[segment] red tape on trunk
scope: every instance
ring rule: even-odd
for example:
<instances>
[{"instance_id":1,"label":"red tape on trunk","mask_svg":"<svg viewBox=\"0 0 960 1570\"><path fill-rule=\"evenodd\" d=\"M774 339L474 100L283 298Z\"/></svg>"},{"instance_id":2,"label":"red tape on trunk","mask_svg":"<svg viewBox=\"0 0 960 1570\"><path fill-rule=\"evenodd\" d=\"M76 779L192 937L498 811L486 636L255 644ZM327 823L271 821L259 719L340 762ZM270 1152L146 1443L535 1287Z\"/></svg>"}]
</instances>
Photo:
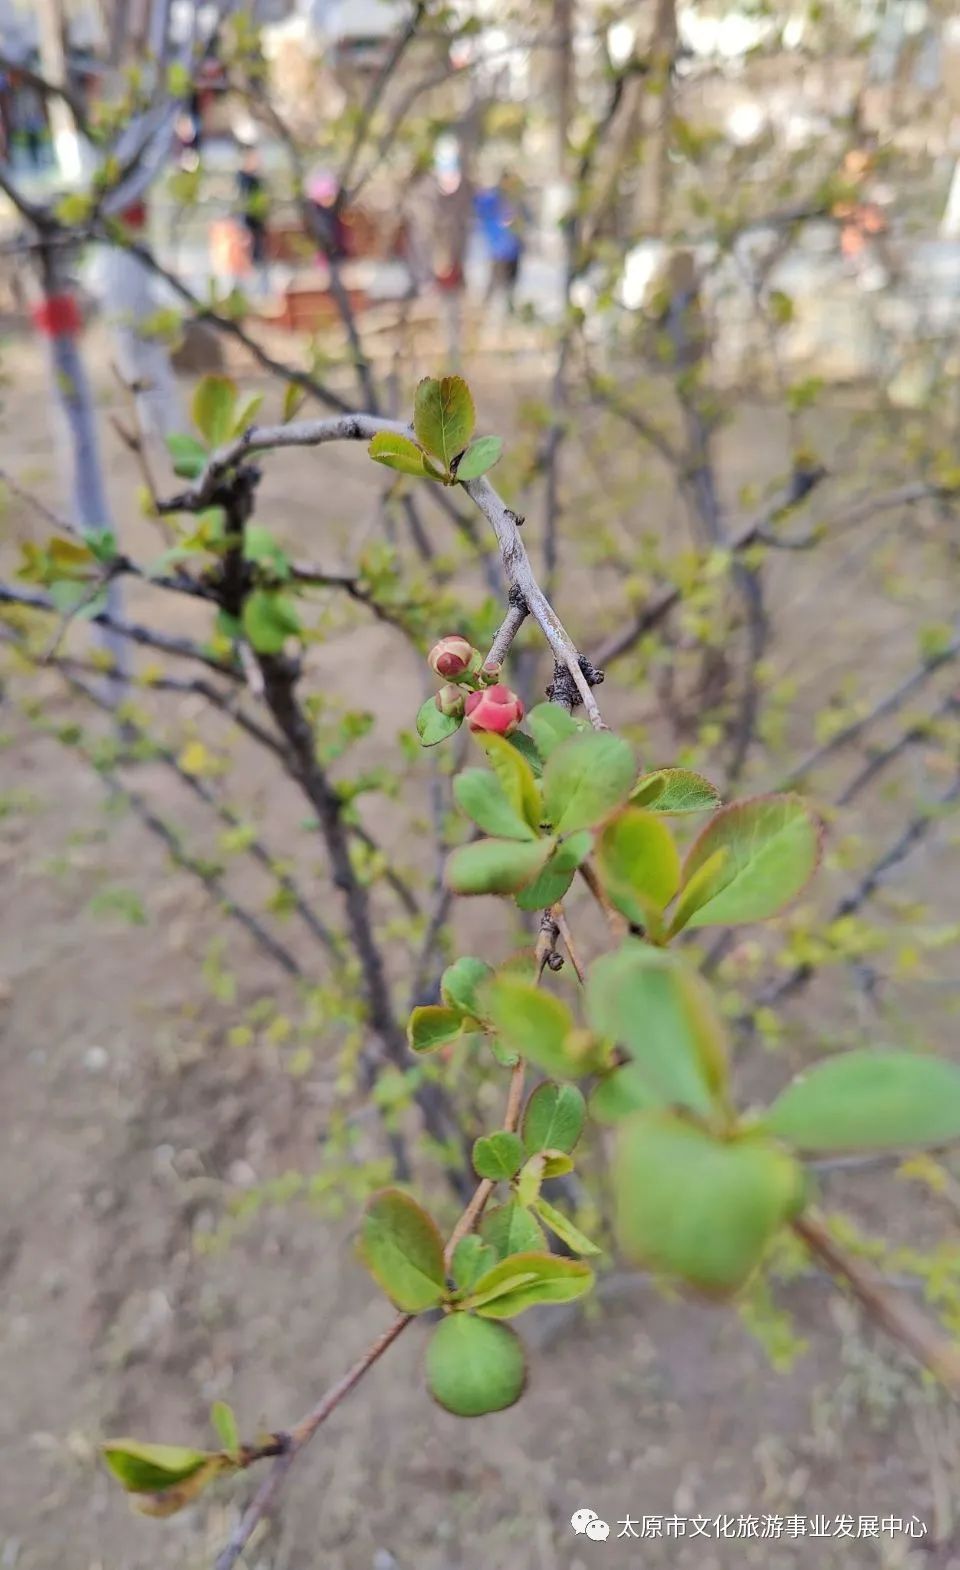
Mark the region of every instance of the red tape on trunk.
<instances>
[{"instance_id":1,"label":"red tape on trunk","mask_svg":"<svg viewBox=\"0 0 960 1570\"><path fill-rule=\"evenodd\" d=\"M74 294L47 295L33 310L32 315L35 326L42 333L51 337L73 336L80 332L82 322L79 308Z\"/></svg>"}]
</instances>

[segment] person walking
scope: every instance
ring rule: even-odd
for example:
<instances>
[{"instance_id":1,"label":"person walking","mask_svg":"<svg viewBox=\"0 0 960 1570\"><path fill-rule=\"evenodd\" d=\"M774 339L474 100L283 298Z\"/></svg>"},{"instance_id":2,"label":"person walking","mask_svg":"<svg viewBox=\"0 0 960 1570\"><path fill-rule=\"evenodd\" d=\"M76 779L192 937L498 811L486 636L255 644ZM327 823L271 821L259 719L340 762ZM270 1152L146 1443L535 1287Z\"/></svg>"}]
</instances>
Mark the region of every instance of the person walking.
<instances>
[{"instance_id":1,"label":"person walking","mask_svg":"<svg viewBox=\"0 0 960 1570\"><path fill-rule=\"evenodd\" d=\"M512 314L515 309L515 294L523 256L529 213L519 179L504 173L495 185L477 192L474 205L475 212L490 264L486 296L488 304L499 292L505 299L508 311Z\"/></svg>"}]
</instances>

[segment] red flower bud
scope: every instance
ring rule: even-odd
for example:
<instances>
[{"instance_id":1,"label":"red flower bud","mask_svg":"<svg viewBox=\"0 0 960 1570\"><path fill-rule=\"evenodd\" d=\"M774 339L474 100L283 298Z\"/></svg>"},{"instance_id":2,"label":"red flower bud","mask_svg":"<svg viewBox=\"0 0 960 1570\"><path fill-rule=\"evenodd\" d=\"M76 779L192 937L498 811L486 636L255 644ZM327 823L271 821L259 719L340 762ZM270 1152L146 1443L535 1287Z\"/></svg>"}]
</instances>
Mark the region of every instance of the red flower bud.
<instances>
[{"instance_id":1,"label":"red flower bud","mask_svg":"<svg viewBox=\"0 0 960 1570\"><path fill-rule=\"evenodd\" d=\"M502 667L501 663L496 661L483 664L479 673L479 678L485 685L492 685L498 682Z\"/></svg>"},{"instance_id":2,"label":"red flower bud","mask_svg":"<svg viewBox=\"0 0 960 1570\"><path fill-rule=\"evenodd\" d=\"M454 681L466 672L472 663L477 652L467 639L459 635L448 635L434 645L428 656L428 662L437 675L448 680Z\"/></svg>"},{"instance_id":3,"label":"red flower bud","mask_svg":"<svg viewBox=\"0 0 960 1570\"><path fill-rule=\"evenodd\" d=\"M441 713L449 717L462 718L464 713L464 694L459 687L451 684L445 684L437 693L434 700L436 706Z\"/></svg>"},{"instance_id":4,"label":"red flower bud","mask_svg":"<svg viewBox=\"0 0 960 1570\"><path fill-rule=\"evenodd\" d=\"M506 686L499 683L471 694L466 698L465 710L471 731L490 731L507 737L517 729L523 717L524 707L520 699Z\"/></svg>"}]
</instances>

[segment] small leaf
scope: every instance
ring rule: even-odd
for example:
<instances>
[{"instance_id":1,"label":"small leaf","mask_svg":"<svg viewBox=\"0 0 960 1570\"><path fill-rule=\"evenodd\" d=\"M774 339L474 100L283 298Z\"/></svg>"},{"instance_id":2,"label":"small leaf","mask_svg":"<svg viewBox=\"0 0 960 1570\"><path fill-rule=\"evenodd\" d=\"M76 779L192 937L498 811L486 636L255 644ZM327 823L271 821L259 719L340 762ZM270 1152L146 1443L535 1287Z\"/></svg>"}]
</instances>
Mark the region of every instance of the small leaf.
<instances>
[{"instance_id":1,"label":"small leaf","mask_svg":"<svg viewBox=\"0 0 960 1570\"><path fill-rule=\"evenodd\" d=\"M571 1152L579 1141L585 1121L585 1104L583 1096L576 1086L545 1081L532 1092L525 1107L521 1128L522 1139L527 1152L532 1154L547 1149Z\"/></svg>"},{"instance_id":2,"label":"small leaf","mask_svg":"<svg viewBox=\"0 0 960 1570\"><path fill-rule=\"evenodd\" d=\"M534 1207L536 1213L549 1229L577 1254L589 1256L601 1254L601 1250L562 1213L540 1197Z\"/></svg>"},{"instance_id":3,"label":"small leaf","mask_svg":"<svg viewBox=\"0 0 960 1570\"><path fill-rule=\"evenodd\" d=\"M435 1051L453 1041L460 1035L463 1027L463 1018L458 1010L434 1005L415 1007L410 1016L407 1028L407 1039L412 1051L419 1053L427 1053Z\"/></svg>"},{"instance_id":4,"label":"small leaf","mask_svg":"<svg viewBox=\"0 0 960 1570\"><path fill-rule=\"evenodd\" d=\"M478 733L477 738L510 804L535 832L539 833L543 814L540 793L531 767L520 751L512 745L512 740L490 733Z\"/></svg>"},{"instance_id":5,"label":"small leaf","mask_svg":"<svg viewBox=\"0 0 960 1570\"><path fill-rule=\"evenodd\" d=\"M460 847L451 854L446 864L445 879L447 886L452 892L465 895L514 893L535 877L551 854L554 844L553 839L545 838L537 841L525 842L488 839Z\"/></svg>"},{"instance_id":6,"label":"small leaf","mask_svg":"<svg viewBox=\"0 0 960 1570\"><path fill-rule=\"evenodd\" d=\"M848 1151L942 1144L960 1138L960 1068L937 1057L899 1051L884 1051L866 1048L851 1051L827 1059L799 1076L784 1090L762 1117L762 1127L802 1152Z\"/></svg>"},{"instance_id":7,"label":"small leaf","mask_svg":"<svg viewBox=\"0 0 960 1570\"><path fill-rule=\"evenodd\" d=\"M462 483L479 477L491 469L499 460L502 455L503 441L501 437L490 436L476 439L465 451L456 467L456 477Z\"/></svg>"},{"instance_id":8,"label":"small leaf","mask_svg":"<svg viewBox=\"0 0 960 1570\"><path fill-rule=\"evenodd\" d=\"M799 1164L773 1142L751 1137L721 1140L669 1113L639 1113L620 1125L614 1171L617 1234L624 1253L638 1263L679 1278L707 1292L722 1296L738 1290L755 1270L772 1236L803 1207L804 1176Z\"/></svg>"},{"instance_id":9,"label":"small leaf","mask_svg":"<svg viewBox=\"0 0 960 1570\"><path fill-rule=\"evenodd\" d=\"M635 925L647 926L656 919L678 890L681 873L680 857L669 829L654 813L635 807L626 807L607 824L597 842L596 861L601 880L612 903Z\"/></svg>"},{"instance_id":10,"label":"small leaf","mask_svg":"<svg viewBox=\"0 0 960 1570\"><path fill-rule=\"evenodd\" d=\"M428 1345L426 1356L427 1383L432 1397L444 1408L457 1416L474 1417L505 1409L513 1405L522 1394L526 1378L525 1360L521 1341L510 1327L491 1323L460 1311L447 1316L435 1329Z\"/></svg>"},{"instance_id":11,"label":"small leaf","mask_svg":"<svg viewBox=\"0 0 960 1570\"><path fill-rule=\"evenodd\" d=\"M498 1258L502 1259L522 1251L541 1251L547 1246L543 1230L528 1210L514 1198L503 1205L492 1208L486 1212L480 1227L480 1236L492 1247Z\"/></svg>"},{"instance_id":12,"label":"small leaf","mask_svg":"<svg viewBox=\"0 0 960 1570\"><path fill-rule=\"evenodd\" d=\"M569 1079L589 1069L589 1063L581 1062L571 1048L571 1037L576 1044L573 1019L569 1007L559 998L543 990L527 979L508 970L497 974L480 988L480 999L486 1018L509 1049L527 1058L547 1073Z\"/></svg>"},{"instance_id":13,"label":"small leaf","mask_svg":"<svg viewBox=\"0 0 960 1570\"><path fill-rule=\"evenodd\" d=\"M394 1304L404 1312L419 1313L436 1306L442 1301L445 1290L444 1244L435 1222L412 1198L397 1189L385 1189L371 1198L364 1213L359 1242L360 1254L369 1271Z\"/></svg>"},{"instance_id":14,"label":"small leaf","mask_svg":"<svg viewBox=\"0 0 960 1570\"><path fill-rule=\"evenodd\" d=\"M443 714L437 707L435 700L432 696L422 704L418 712L416 723L417 732L423 746L427 747L436 745L456 732L462 723L462 716L458 717Z\"/></svg>"},{"instance_id":15,"label":"small leaf","mask_svg":"<svg viewBox=\"0 0 960 1570\"><path fill-rule=\"evenodd\" d=\"M410 439L402 435L385 432L377 432L368 444L368 454L375 461L398 472L423 477L427 474L424 452Z\"/></svg>"},{"instance_id":16,"label":"small leaf","mask_svg":"<svg viewBox=\"0 0 960 1570\"><path fill-rule=\"evenodd\" d=\"M558 835L597 825L625 801L635 780L636 766L632 750L627 742L612 733L590 731L566 740L551 753L544 770L542 785L546 816Z\"/></svg>"},{"instance_id":17,"label":"small leaf","mask_svg":"<svg viewBox=\"0 0 960 1570\"><path fill-rule=\"evenodd\" d=\"M495 1250L488 1244L484 1243L478 1234L471 1233L459 1240L453 1255L451 1271L455 1284L460 1291L468 1290L479 1277L492 1267L497 1258Z\"/></svg>"},{"instance_id":18,"label":"small leaf","mask_svg":"<svg viewBox=\"0 0 960 1570\"><path fill-rule=\"evenodd\" d=\"M528 714L527 723L540 755L544 761L548 760L554 750L571 737L584 733L584 726L580 724L558 704L548 702L536 706Z\"/></svg>"},{"instance_id":19,"label":"small leaf","mask_svg":"<svg viewBox=\"0 0 960 1570\"><path fill-rule=\"evenodd\" d=\"M542 761L540 755L532 738L521 731L517 731L508 738L508 744L521 755L530 768L535 780L539 779L542 775Z\"/></svg>"},{"instance_id":20,"label":"small leaf","mask_svg":"<svg viewBox=\"0 0 960 1570\"><path fill-rule=\"evenodd\" d=\"M232 1408L221 1400L213 1402L211 1410L211 1421L222 1443L224 1450L231 1454L237 1452L240 1447L239 1434L235 1415Z\"/></svg>"},{"instance_id":21,"label":"small leaf","mask_svg":"<svg viewBox=\"0 0 960 1570\"><path fill-rule=\"evenodd\" d=\"M602 1123L617 1122L635 1112L668 1106L664 1096L656 1092L636 1062L631 1061L618 1067L600 1079L590 1098L590 1113L595 1120Z\"/></svg>"},{"instance_id":22,"label":"small leaf","mask_svg":"<svg viewBox=\"0 0 960 1570\"><path fill-rule=\"evenodd\" d=\"M650 811L667 815L678 815L715 810L720 804L719 792L704 776L689 770L678 768L664 768L640 777L630 798L631 802Z\"/></svg>"},{"instance_id":23,"label":"small leaf","mask_svg":"<svg viewBox=\"0 0 960 1570\"><path fill-rule=\"evenodd\" d=\"M209 1484L233 1465L229 1457L221 1454L211 1456L207 1462L184 1481L157 1493L136 1494L132 1502L139 1513L155 1518L169 1518L194 1501Z\"/></svg>"},{"instance_id":24,"label":"small leaf","mask_svg":"<svg viewBox=\"0 0 960 1570\"><path fill-rule=\"evenodd\" d=\"M681 957L631 939L616 952L602 957L591 967L587 984L587 1017L595 1030L629 1048L639 1071L654 1096L707 1117L714 1108L714 1098L725 1086L727 1073L725 1035L709 986Z\"/></svg>"},{"instance_id":25,"label":"small leaf","mask_svg":"<svg viewBox=\"0 0 960 1570\"><path fill-rule=\"evenodd\" d=\"M522 1142L515 1133L502 1130L476 1140L473 1147L473 1165L478 1176L495 1181L509 1181L520 1168L524 1154Z\"/></svg>"},{"instance_id":26,"label":"small leaf","mask_svg":"<svg viewBox=\"0 0 960 1570\"><path fill-rule=\"evenodd\" d=\"M287 386L284 396L282 415L282 423L287 423L293 419L306 400L307 394L306 390L291 381Z\"/></svg>"},{"instance_id":27,"label":"small leaf","mask_svg":"<svg viewBox=\"0 0 960 1570\"><path fill-rule=\"evenodd\" d=\"M565 895L571 885L576 870L590 853L593 847L593 833L587 829L570 835L562 841L537 878L517 895L517 906L524 910L541 910L553 905Z\"/></svg>"},{"instance_id":28,"label":"small leaf","mask_svg":"<svg viewBox=\"0 0 960 1570\"><path fill-rule=\"evenodd\" d=\"M510 1318L540 1303L572 1301L582 1296L592 1287L594 1278L591 1268L581 1262L533 1252L512 1255L495 1266L476 1282L467 1301L469 1306L485 1318Z\"/></svg>"},{"instance_id":29,"label":"small leaf","mask_svg":"<svg viewBox=\"0 0 960 1570\"><path fill-rule=\"evenodd\" d=\"M244 600L242 615L243 631L252 648L258 653L272 655L281 653L289 637L299 635L301 626L295 603L288 595L269 589L255 589Z\"/></svg>"},{"instance_id":30,"label":"small leaf","mask_svg":"<svg viewBox=\"0 0 960 1570\"><path fill-rule=\"evenodd\" d=\"M102 1454L107 1465L128 1492L137 1493L159 1493L187 1480L216 1458L213 1453L180 1446L142 1443L131 1439L117 1439L105 1442L102 1447Z\"/></svg>"},{"instance_id":31,"label":"small leaf","mask_svg":"<svg viewBox=\"0 0 960 1570\"><path fill-rule=\"evenodd\" d=\"M195 390L192 405L192 414L195 425L212 448L216 449L227 441L232 431L238 394L236 383L230 378L217 375L207 375L202 378Z\"/></svg>"},{"instance_id":32,"label":"small leaf","mask_svg":"<svg viewBox=\"0 0 960 1570\"><path fill-rule=\"evenodd\" d=\"M191 479L198 478L206 465L208 454L203 445L194 436L176 434L166 437L166 445L171 457L175 474L180 478Z\"/></svg>"},{"instance_id":33,"label":"small leaf","mask_svg":"<svg viewBox=\"0 0 960 1570\"><path fill-rule=\"evenodd\" d=\"M467 769L457 776L453 783L453 792L458 805L485 833L503 838L522 840L536 840L537 833L509 801L501 783L495 774L483 769Z\"/></svg>"},{"instance_id":34,"label":"small leaf","mask_svg":"<svg viewBox=\"0 0 960 1570\"><path fill-rule=\"evenodd\" d=\"M476 995L476 988L493 974L492 969L486 962L471 956L462 956L443 972L440 985L442 999L448 1006L474 1018L481 1018Z\"/></svg>"},{"instance_id":35,"label":"small leaf","mask_svg":"<svg viewBox=\"0 0 960 1570\"><path fill-rule=\"evenodd\" d=\"M237 411L234 418L234 425L231 434L234 438L240 437L254 424L255 418L263 404L265 395L260 393L250 397Z\"/></svg>"},{"instance_id":36,"label":"small leaf","mask_svg":"<svg viewBox=\"0 0 960 1570\"><path fill-rule=\"evenodd\" d=\"M692 845L684 862L682 890L671 928L758 921L774 915L801 892L817 867L821 849L821 823L800 797L783 795L759 797L720 809ZM683 898L693 879L710 865L713 873L697 884L696 902Z\"/></svg>"},{"instance_id":37,"label":"small leaf","mask_svg":"<svg viewBox=\"0 0 960 1570\"><path fill-rule=\"evenodd\" d=\"M426 450L441 461L446 469L450 470L452 462L469 444L475 425L475 412L472 396L466 383L459 375L440 379L424 378L418 385L415 396L414 429L418 439Z\"/></svg>"},{"instance_id":38,"label":"small leaf","mask_svg":"<svg viewBox=\"0 0 960 1570\"><path fill-rule=\"evenodd\" d=\"M270 530L261 525L250 523L245 527L243 543L243 555L245 560L267 568L274 577L286 579L289 575L290 569L289 559Z\"/></svg>"}]
</instances>

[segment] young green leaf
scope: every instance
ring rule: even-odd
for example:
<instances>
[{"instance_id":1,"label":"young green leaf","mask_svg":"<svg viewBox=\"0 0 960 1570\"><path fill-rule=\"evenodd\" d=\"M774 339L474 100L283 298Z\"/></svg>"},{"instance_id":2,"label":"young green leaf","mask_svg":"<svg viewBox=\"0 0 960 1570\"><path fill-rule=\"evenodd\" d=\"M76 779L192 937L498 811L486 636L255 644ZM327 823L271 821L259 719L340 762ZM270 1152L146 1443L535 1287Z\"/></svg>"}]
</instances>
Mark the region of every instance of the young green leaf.
<instances>
[{"instance_id":1,"label":"young green leaf","mask_svg":"<svg viewBox=\"0 0 960 1570\"><path fill-rule=\"evenodd\" d=\"M503 439L495 436L487 436L473 441L463 454L455 469L457 478L461 483L480 477L494 466L502 457Z\"/></svg>"},{"instance_id":2,"label":"young green leaf","mask_svg":"<svg viewBox=\"0 0 960 1570\"><path fill-rule=\"evenodd\" d=\"M846 1052L815 1065L788 1085L762 1117L761 1127L804 1153L935 1145L960 1138L960 1070L954 1064L932 1056L867 1048Z\"/></svg>"},{"instance_id":3,"label":"young green leaf","mask_svg":"<svg viewBox=\"0 0 960 1570\"><path fill-rule=\"evenodd\" d=\"M706 1292L725 1296L741 1287L758 1264L772 1236L803 1207L804 1181L801 1166L775 1143L752 1137L721 1140L672 1114L640 1112L619 1126L614 1172L617 1234L624 1253L642 1265L681 1279Z\"/></svg>"},{"instance_id":4,"label":"young green leaf","mask_svg":"<svg viewBox=\"0 0 960 1570\"><path fill-rule=\"evenodd\" d=\"M418 712L416 723L417 732L423 746L427 747L436 745L456 732L462 723L462 717L446 715L439 710L432 696L422 704Z\"/></svg>"},{"instance_id":5,"label":"young green leaf","mask_svg":"<svg viewBox=\"0 0 960 1570\"><path fill-rule=\"evenodd\" d=\"M581 1262L533 1252L512 1255L495 1266L475 1282L466 1304L482 1317L495 1319L510 1318L539 1303L572 1301L589 1291L594 1281L592 1269Z\"/></svg>"},{"instance_id":6,"label":"young green leaf","mask_svg":"<svg viewBox=\"0 0 960 1570\"><path fill-rule=\"evenodd\" d=\"M250 397L235 413L233 428L230 434L234 438L240 437L252 426L263 404L265 396L264 394L257 394Z\"/></svg>"},{"instance_id":7,"label":"young green leaf","mask_svg":"<svg viewBox=\"0 0 960 1570\"><path fill-rule=\"evenodd\" d=\"M174 473L180 478L193 479L199 477L206 464L208 456L206 448L193 436L184 434L176 434L166 437L166 445L173 464Z\"/></svg>"},{"instance_id":8,"label":"young green leaf","mask_svg":"<svg viewBox=\"0 0 960 1570\"><path fill-rule=\"evenodd\" d=\"M648 926L656 920L679 886L681 871L680 857L671 833L664 822L653 813L634 807L625 807L606 825L597 842L596 861L602 883L612 903L635 925Z\"/></svg>"},{"instance_id":9,"label":"young green leaf","mask_svg":"<svg viewBox=\"0 0 960 1570\"><path fill-rule=\"evenodd\" d=\"M514 893L535 878L550 855L555 843L550 837L528 843L495 839L483 840L460 847L451 854L446 864L445 879L448 888L454 893L465 895Z\"/></svg>"},{"instance_id":10,"label":"young green leaf","mask_svg":"<svg viewBox=\"0 0 960 1570\"><path fill-rule=\"evenodd\" d=\"M236 1463L224 1454L211 1455L202 1467L193 1472L190 1477L161 1491L135 1494L131 1502L139 1513L156 1518L166 1518L174 1515L198 1498L205 1488L225 1471L233 1469Z\"/></svg>"},{"instance_id":11,"label":"young green leaf","mask_svg":"<svg viewBox=\"0 0 960 1570\"><path fill-rule=\"evenodd\" d=\"M532 738L521 731L517 731L508 738L508 744L519 753L530 768L535 780L539 779L542 775L542 760L534 742Z\"/></svg>"},{"instance_id":12,"label":"young green leaf","mask_svg":"<svg viewBox=\"0 0 960 1570\"><path fill-rule=\"evenodd\" d=\"M572 1152L580 1138L584 1127L586 1109L583 1095L575 1085L545 1081L534 1090L527 1101L522 1120L521 1133L525 1149L531 1154L548 1149Z\"/></svg>"},{"instance_id":13,"label":"young green leaf","mask_svg":"<svg viewBox=\"0 0 960 1570\"><path fill-rule=\"evenodd\" d=\"M385 1189L371 1198L364 1213L359 1240L359 1252L370 1273L395 1305L404 1312L419 1313L436 1306L442 1301L445 1290L444 1244L435 1222L412 1198L397 1189Z\"/></svg>"},{"instance_id":14,"label":"young green leaf","mask_svg":"<svg viewBox=\"0 0 960 1570\"><path fill-rule=\"evenodd\" d=\"M497 1181L509 1181L519 1169L522 1163L524 1152L521 1140L515 1133L501 1130L489 1136L481 1137L474 1142L472 1157L474 1168L479 1177Z\"/></svg>"},{"instance_id":15,"label":"young green leaf","mask_svg":"<svg viewBox=\"0 0 960 1570\"><path fill-rule=\"evenodd\" d=\"M629 1048L640 1074L654 1097L708 1117L725 1086L727 1072L725 1034L708 985L681 957L631 939L616 952L602 957L591 967L587 985L587 1017L595 1030Z\"/></svg>"},{"instance_id":16,"label":"young green leaf","mask_svg":"<svg viewBox=\"0 0 960 1570\"><path fill-rule=\"evenodd\" d=\"M454 1252L451 1265L451 1271L455 1284L459 1290L466 1291L488 1270L497 1262L497 1252L476 1233L471 1233L459 1240Z\"/></svg>"},{"instance_id":17,"label":"young green leaf","mask_svg":"<svg viewBox=\"0 0 960 1570\"><path fill-rule=\"evenodd\" d=\"M462 1032L463 1018L459 1010L435 1005L426 1005L415 1008L410 1015L407 1028L407 1038L412 1051L419 1053L431 1053L455 1040Z\"/></svg>"},{"instance_id":18,"label":"young green leaf","mask_svg":"<svg viewBox=\"0 0 960 1570\"><path fill-rule=\"evenodd\" d=\"M632 750L627 742L610 732L589 731L565 741L551 753L544 769L542 785L546 815L558 836L597 825L626 800L636 777L636 766Z\"/></svg>"},{"instance_id":19,"label":"young green leaf","mask_svg":"<svg viewBox=\"0 0 960 1570\"><path fill-rule=\"evenodd\" d=\"M681 894L672 924L673 932L685 925L734 924L762 920L777 913L800 893L814 873L820 857L822 828L819 819L798 796L782 795L755 798L720 809L690 848L684 864ZM712 865L713 871L697 883L695 900L684 898L697 876Z\"/></svg>"},{"instance_id":20,"label":"young green leaf","mask_svg":"<svg viewBox=\"0 0 960 1570\"><path fill-rule=\"evenodd\" d=\"M275 590L255 589L247 597L243 604L242 623L244 633L252 648L259 653L269 655L281 653L289 637L299 635L301 626L295 603L289 596Z\"/></svg>"},{"instance_id":21,"label":"young green leaf","mask_svg":"<svg viewBox=\"0 0 960 1570\"><path fill-rule=\"evenodd\" d=\"M555 903L565 895L571 885L576 870L590 853L593 846L593 833L589 830L583 830L572 834L563 840L536 879L517 895L517 905L521 909L530 911L544 909Z\"/></svg>"},{"instance_id":22,"label":"young green leaf","mask_svg":"<svg viewBox=\"0 0 960 1570\"><path fill-rule=\"evenodd\" d=\"M571 737L584 733L584 727L556 703L548 702L536 706L528 713L527 722L535 744L542 759L547 761L555 749Z\"/></svg>"},{"instance_id":23,"label":"young green leaf","mask_svg":"<svg viewBox=\"0 0 960 1570\"><path fill-rule=\"evenodd\" d=\"M243 553L244 559L268 569L275 578L288 578L290 571L289 559L270 530L258 524L252 523L246 526L243 542Z\"/></svg>"},{"instance_id":24,"label":"young green leaf","mask_svg":"<svg viewBox=\"0 0 960 1570\"><path fill-rule=\"evenodd\" d=\"M573 1169L573 1160L569 1154L556 1150L539 1151L528 1157L515 1181L515 1192L518 1203L526 1207L534 1206L538 1200L543 1182L549 1179L565 1175Z\"/></svg>"},{"instance_id":25,"label":"young green leaf","mask_svg":"<svg viewBox=\"0 0 960 1570\"><path fill-rule=\"evenodd\" d=\"M475 412L472 396L466 383L459 375L440 379L424 378L418 385L415 396L414 429L420 443L449 470L453 461L469 444L475 425Z\"/></svg>"},{"instance_id":26,"label":"young green leaf","mask_svg":"<svg viewBox=\"0 0 960 1570\"><path fill-rule=\"evenodd\" d=\"M579 1044L570 1008L559 998L545 991L526 978L508 970L497 974L481 987L479 994L486 1018L508 1048L527 1058L546 1073L571 1078L588 1070L591 1063L580 1061L576 1049Z\"/></svg>"},{"instance_id":27,"label":"young green leaf","mask_svg":"<svg viewBox=\"0 0 960 1570\"><path fill-rule=\"evenodd\" d=\"M368 446L368 455L375 461L398 472L424 478L428 474L424 453L411 439L399 434L378 431L371 440Z\"/></svg>"},{"instance_id":28,"label":"young green leaf","mask_svg":"<svg viewBox=\"0 0 960 1570\"><path fill-rule=\"evenodd\" d=\"M538 1198L534 1205L535 1213L551 1231L575 1253L585 1256L597 1255L601 1253L600 1248L594 1243L562 1213L542 1198Z\"/></svg>"},{"instance_id":29,"label":"young green leaf","mask_svg":"<svg viewBox=\"0 0 960 1570\"><path fill-rule=\"evenodd\" d=\"M476 738L483 750L510 804L535 832L539 833L543 814L540 791L529 762L513 744L514 738L507 739L493 733L479 732Z\"/></svg>"},{"instance_id":30,"label":"young green leaf","mask_svg":"<svg viewBox=\"0 0 960 1570\"><path fill-rule=\"evenodd\" d=\"M704 776L683 768L663 768L640 777L630 798L631 802L650 811L668 815L680 815L715 810L720 804L719 792Z\"/></svg>"},{"instance_id":31,"label":"young green leaf","mask_svg":"<svg viewBox=\"0 0 960 1570\"><path fill-rule=\"evenodd\" d=\"M215 1453L178 1446L145 1443L125 1438L106 1441L102 1447L102 1453L106 1464L127 1491L134 1493L160 1493L188 1480L215 1458Z\"/></svg>"},{"instance_id":32,"label":"young green leaf","mask_svg":"<svg viewBox=\"0 0 960 1570\"><path fill-rule=\"evenodd\" d=\"M224 1449L229 1455L238 1451L240 1447L239 1433L235 1415L232 1408L221 1400L214 1402L211 1408L211 1421L220 1439Z\"/></svg>"},{"instance_id":33,"label":"young green leaf","mask_svg":"<svg viewBox=\"0 0 960 1570\"><path fill-rule=\"evenodd\" d=\"M459 806L485 833L507 839L536 840L537 833L511 803L500 781L495 774L483 769L466 769L453 780L453 792Z\"/></svg>"},{"instance_id":34,"label":"young green leaf","mask_svg":"<svg viewBox=\"0 0 960 1570\"><path fill-rule=\"evenodd\" d=\"M490 1209L485 1214L480 1226L480 1237L492 1248L499 1260L523 1251L541 1251L546 1248L546 1240L542 1229L528 1210L514 1198L504 1204Z\"/></svg>"},{"instance_id":35,"label":"young green leaf","mask_svg":"<svg viewBox=\"0 0 960 1570\"><path fill-rule=\"evenodd\" d=\"M493 974L492 969L486 962L471 956L462 956L443 972L440 985L442 999L448 1006L474 1018L480 1018L479 1006L476 996L476 988Z\"/></svg>"},{"instance_id":36,"label":"young green leaf","mask_svg":"<svg viewBox=\"0 0 960 1570\"><path fill-rule=\"evenodd\" d=\"M196 386L192 404L192 414L195 425L210 446L215 449L223 445L229 438L233 427L238 393L237 385L231 378L215 375L205 375Z\"/></svg>"},{"instance_id":37,"label":"young green leaf","mask_svg":"<svg viewBox=\"0 0 960 1570\"><path fill-rule=\"evenodd\" d=\"M447 1316L435 1329L427 1347L426 1368L428 1388L438 1404L459 1417L475 1417L512 1407L522 1393L527 1378L522 1343L510 1327L491 1323L460 1311Z\"/></svg>"},{"instance_id":38,"label":"young green leaf","mask_svg":"<svg viewBox=\"0 0 960 1570\"><path fill-rule=\"evenodd\" d=\"M615 1123L635 1112L668 1106L665 1097L655 1091L637 1062L631 1061L617 1067L600 1079L590 1098L590 1113L595 1120L602 1123Z\"/></svg>"}]
</instances>

